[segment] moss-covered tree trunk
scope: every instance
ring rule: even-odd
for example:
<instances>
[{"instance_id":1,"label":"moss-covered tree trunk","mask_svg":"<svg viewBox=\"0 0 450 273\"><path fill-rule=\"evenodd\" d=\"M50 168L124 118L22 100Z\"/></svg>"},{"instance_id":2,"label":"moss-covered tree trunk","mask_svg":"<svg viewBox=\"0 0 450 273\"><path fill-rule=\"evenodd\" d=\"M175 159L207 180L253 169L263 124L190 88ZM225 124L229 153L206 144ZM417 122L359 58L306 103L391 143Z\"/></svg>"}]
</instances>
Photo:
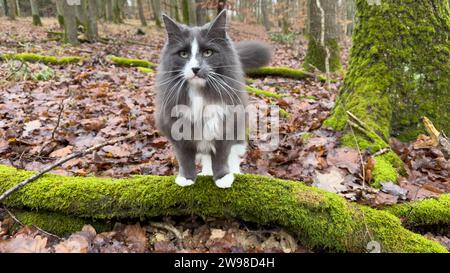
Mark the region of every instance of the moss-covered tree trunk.
<instances>
[{"instance_id":1,"label":"moss-covered tree trunk","mask_svg":"<svg viewBox=\"0 0 450 273\"><path fill-rule=\"evenodd\" d=\"M182 0L182 9L183 23L187 25L189 25L191 21L190 18L190 1L188 0Z\"/></svg>"},{"instance_id":2,"label":"moss-covered tree trunk","mask_svg":"<svg viewBox=\"0 0 450 273\"><path fill-rule=\"evenodd\" d=\"M389 0L381 1L381 5L369 5L366 0L357 0L356 24L353 34L353 46L351 51L349 68L335 108L331 116L323 125L345 131L341 140L345 145L354 146L374 152L386 147L390 135L405 140L413 139L422 129L421 117L426 116L439 128L450 134L450 88L450 14L447 0L407 0L403 1ZM390 166L396 156L391 153L377 160L376 173L383 177L377 180L393 180L397 177ZM355 116L360 122L350 116Z\"/></svg>"},{"instance_id":3,"label":"moss-covered tree trunk","mask_svg":"<svg viewBox=\"0 0 450 273\"><path fill-rule=\"evenodd\" d=\"M42 24L39 13L39 8L37 0L30 0L30 3L32 15L33 21L33 25L38 26L42 26Z\"/></svg>"},{"instance_id":4,"label":"moss-covered tree trunk","mask_svg":"<svg viewBox=\"0 0 450 273\"><path fill-rule=\"evenodd\" d=\"M339 44L339 29L337 21L337 16L338 12L336 0L309 0L308 5L309 38L308 49L305 57L304 68L310 71L317 68L321 71L326 72L328 67L329 72L335 71L341 68Z\"/></svg>"},{"instance_id":5,"label":"moss-covered tree trunk","mask_svg":"<svg viewBox=\"0 0 450 273\"><path fill-rule=\"evenodd\" d=\"M228 189L217 188L210 177L199 177L194 186L182 188L176 185L173 177L149 176L136 176L120 179L88 177L64 177L50 174L46 174L38 180L27 185L3 201L10 208L23 208L34 213L25 215L19 214L19 219L28 224L42 224L44 228L57 232L67 232L79 227L83 221L73 217L83 217L87 220L141 218L168 215L201 215L205 217L232 217L262 224L272 224L285 227L298 237L302 242L311 247L334 251L364 252L368 250L369 243L379 243L381 252L447 252L444 247L402 227L400 220L392 214L348 202L338 195L305 185L299 182L288 181L253 175L238 175L232 188ZM0 193L34 174L31 172L0 165ZM437 212L432 222L447 223L450 216L447 209L450 199L445 198L432 205ZM430 212L430 204L424 204L424 213ZM396 210L401 216L406 209L401 207ZM66 216L74 220L65 221Z\"/></svg>"}]
</instances>

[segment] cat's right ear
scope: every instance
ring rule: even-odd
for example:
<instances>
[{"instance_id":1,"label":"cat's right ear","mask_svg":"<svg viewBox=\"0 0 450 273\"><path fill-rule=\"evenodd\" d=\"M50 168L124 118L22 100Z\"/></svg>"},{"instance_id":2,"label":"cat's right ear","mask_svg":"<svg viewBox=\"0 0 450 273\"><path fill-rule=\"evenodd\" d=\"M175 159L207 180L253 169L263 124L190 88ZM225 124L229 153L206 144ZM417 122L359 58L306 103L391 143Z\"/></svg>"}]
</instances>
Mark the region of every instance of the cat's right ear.
<instances>
[{"instance_id":1,"label":"cat's right ear","mask_svg":"<svg viewBox=\"0 0 450 273\"><path fill-rule=\"evenodd\" d=\"M177 35L181 33L181 29L180 25L168 16L166 14L162 14L162 18L164 22L165 27L168 35L170 37L174 35Z\"/></svg>"}]
</instances>

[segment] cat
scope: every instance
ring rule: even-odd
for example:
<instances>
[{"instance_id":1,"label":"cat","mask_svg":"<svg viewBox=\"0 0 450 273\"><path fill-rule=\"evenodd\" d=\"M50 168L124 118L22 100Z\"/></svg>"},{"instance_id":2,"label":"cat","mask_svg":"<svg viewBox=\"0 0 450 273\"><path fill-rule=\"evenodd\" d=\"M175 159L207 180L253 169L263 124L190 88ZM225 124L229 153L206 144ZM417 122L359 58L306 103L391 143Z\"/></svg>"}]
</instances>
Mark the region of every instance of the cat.
<instances>
[{"instance_id":1,"label":"cat","mask_svg":"<svg viewBox=\"0 0 450 273\"><path fill-rule=\"evenodd\" d=\"M203 26L190 27L176 22L166 15L162 15L167 35L166 43L162 51L156 77L156 106L155 117L156 125L160 132L168 138L172 145L179 165L179 173L175 180L176 184L184 187L194 184L197 176L195 161L200 160L202 167L201 175L212 175L216 186L222 188L230 188L234 180L234 174L240 173L241 157L246 153L246 117L232 108L243 110L247 106L248 98L245 89L244 70L264 66L270 62L272 55L271 47L263 42L249 41L235 43L227 36L227 10L223 10L213 21ZM200 131L200 137L192 137L192 131L196 132ZM181 130L183 135L179 136Z\"/></svg>"}]
</instances>

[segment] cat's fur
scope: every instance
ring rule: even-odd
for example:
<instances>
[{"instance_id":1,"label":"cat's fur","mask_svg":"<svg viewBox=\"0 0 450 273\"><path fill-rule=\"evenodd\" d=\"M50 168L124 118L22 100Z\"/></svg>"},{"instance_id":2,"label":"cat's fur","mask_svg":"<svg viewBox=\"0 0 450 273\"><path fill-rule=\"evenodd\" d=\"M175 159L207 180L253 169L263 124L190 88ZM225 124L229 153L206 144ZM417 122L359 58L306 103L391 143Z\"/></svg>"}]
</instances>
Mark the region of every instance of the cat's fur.
<instances>
[{"instance_id":1,"label":"cat's fur","mask_svg":"<svg viewBox=\"0 0 450 273\"><path fill-rule=\"evenodd\" d=\"M234 180L233 173L239 173L240 159L245 152L245 117L235 113L224 106L229 105L240 106L244 108L247 104L247 94L245 90L244 69L260 67L267 64L271 58L271 49L265 44L251 41L234 44L226 33L226 11L224 11L212 22L200 27L190 27L177 23L165 15L163 17L167 33L167 40L162 53L156 81L157 96L156 107L156 123L158 128L172 143L179 165L179 174L175 181L179 186L188 186L194 184L197 175L194 161L200 159L202 166L202 175L212 175L217 186L223 188L231 187ZM173 136L173 127L181 120L193 131L197 127L201 127L202 138L186 139L180 139ZM189 107L191 112L187 114L179 110L176 105ZM223 136L229 129L235 132L231 139ZM224 121L232 118L235 122L230 124ZM205 107L213 105L214 107L206 109Z\"/></svg>"}]
</instances>

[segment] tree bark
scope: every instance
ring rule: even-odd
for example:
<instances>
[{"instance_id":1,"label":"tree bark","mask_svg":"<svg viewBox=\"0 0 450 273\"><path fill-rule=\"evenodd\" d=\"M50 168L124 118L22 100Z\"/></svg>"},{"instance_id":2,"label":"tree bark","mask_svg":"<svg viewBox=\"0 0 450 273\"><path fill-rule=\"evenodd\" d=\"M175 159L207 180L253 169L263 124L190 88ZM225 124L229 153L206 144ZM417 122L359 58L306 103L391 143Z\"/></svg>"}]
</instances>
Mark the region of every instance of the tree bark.
<instances>
[{"instance_id":1,"label":"tree bark","mask_svg":"<svg viewBox=\"0 0 450 273\"><path fill-rule=\"evenodd\" d=\"M191 24L190 23L190 5L189 0L182 0L182 9L183 23L187 25Z\"/></svg>"},{"instance_id":2,"label":"tree bark","mask_svg":"<svg viewBox=\"0 0 450 273\"><path fill-rule=\"evenodd\" d=\"M324 126L343 132L341 141L344 145L354 147L374 153L384 148L389 148L388 141L392 135L404 141L414 139L420 132L425 132L421 119L425 116L448 135L450 131L450 123L448 87L450 86L450 43L450 11L446 0L400 2L393 0L385 0L379 5L370 5L364 0L356 0L356 23L353 35L353 46L351 50L349 67L335 107L331 116L325 121ZM398 176L397 167L402 167L404 163L392 152L376 159L374 173L379 174L374 177L375 182L396 181Z\"/></svg>"},{"instance_id":3,"label":"tree bark","mask_svg":"<svg viewBox=\"0 0 450 273\"><path fill-rule=\"evenodd\" d=\"M274 224L287 228L309 247L337 251L360 252L367 251L369 243L378 242L381 252L447 252L446 248L435 242L429 240L402 227L399 219L390 213L376 210L349 202L335 194L307 186L300 182L288 181L253 175L238 175L232 188L224 190L216 187L210 177L199 177L193 186L182 188L174 183L174 177L147 176L137 176L121 179L86 177L64 177L50 174L46 174L38 180L27 185L4 200L6 205L11 208L24 207L33 211L93 219L106 219L141 218L165 215L200 215L206 217L231 217L261 224ZM34 173L5 166L0 166L0 193L5 191Z\"/></svg>"},{"instance_id":4,"label":"tree bark","mask_svg":"<svg viewBox=\"0 0 450 273\"><path fill-rule=\"evenodd\" d=\"M207 23L207 17L206 10L203 6L203 0L195 0L196 4L196 13L197 25L200 26L201 26Z\"/></svg>"},{"instance_id":5,"label":"tree bark","mask_svg":"<svg viewBox=\"0 0 450 273\"><path fill-rule=\"evenodd\" d=\"M106 21L111 22L113 22L112 1L113 0L105 0L105 15Z\"/></svg>"},{"instance_id":6,"label":"tree bark","mask_svg":"<svg viewBox=\"0 0 450 273\"><path fill-rule=\"evenodd\" d=\"M121 0L112 0L112 14L113 22L117 24L119 24L123 23L122 15L121 8L122 10L122 5L120 1Z\"/></svg>"},{"instance_id":7,"label":"tree bark","mask_svg":"<svg viewBox=\"0 0 450 273\"><path fill-rule=\"evenodd\" d=\"M161 3L160 1L162 0L150 0L152 5L152 8L154 16L155 23L157 27L161 28Z\"/></svg>"},{"instance_id":8,"label":"tree bark","mask_svg":"<svg viewBox=\"0 0 450 273\"><path fill-rule=\"evenodd\" d=\"M140 21L142 26L147 26L147 23L144 15L144 11L143 7L142 0L137 0L138 12Z\"/></svg>"},{"instance_id":9,"label":"tree bark","mask_svg":"<svg viewBox=\"0 0 450 273\"><path fill-rule=\"evenodd\" d=\"M267 8L267 0L261 0L261 10L263 22L264 26L266 30L266 31L270 31L270 27L271 27L268 13Z\"/></svg>"},{"instance_id":10,"label":"tree bark","mask_svg":"<svg viewBox=\"0 0 450 273\"><path fill-rule=\"evenodd\" d=\"M93 0L87 1L89 0L82 0L87 2L85 2L85 6L87 9L87 21L85 25L86 25L86 36L89 42L96 42L98 39L98 35L97 16L97 12L98 8L97 5L97 1Z\"/></svg>"},{"instance_id":11,"label":"tree bark","mask_svg":"<svg viewBox=\"0 0 450 273\"><path fill-rule=\"evenodd\" d=\"M56 1L57 17L57 18L60 28L64 28L64 21L63 8L63 4L61 0L56 0L55 3Z\"/></svg>"},{"instance_id":12,"label":"tree bark","mask_svg":"<svg viewBox=\"0 0 450 273\"><path fill-rule=\"evenodd\" d=\"M333 72L341 68L339 44L339 28L337 22L337 0L309 0L308 8L309 29L309 41L308 48L305 59L304 68L310 71L316 69L316 68L323 72L327 72L328 67L329 72Z\"/></svg>"},{"instance_id":13,"label":"tree bark","mask_svg":"<svg viewBox=\"0 0 450 273\"><path fill-rule=\"evenodd\" d=\"M79 44L77 33L76 11L76 6L70 5L69 6L66 0L58 0L56 1L61 1L64 19L64 41L65 43L69 43L73 45L75 45Z\"/></svg>"},{"instance_id":14,"label":"tree bark","mask_svg":"<svg viewBox=\"0 0 450 273\"><path fill-rule=\"evenodd\" d=\"M37 0L30 0L31 9L33 21L33 25L38 26L42 26L42 24L39 13L39 8Z\"/></svg>"},{"instance_id":15,"label":"tree bark","mask_svg":"<svg viewBox=\"0 0 450 273\"><path fill-rule=\"evenodd\" d=\"M17 10L16 5L16 4L15 0L8 0L8 18L11 20L15 20Z\"/></svg>"}]
</instances>

